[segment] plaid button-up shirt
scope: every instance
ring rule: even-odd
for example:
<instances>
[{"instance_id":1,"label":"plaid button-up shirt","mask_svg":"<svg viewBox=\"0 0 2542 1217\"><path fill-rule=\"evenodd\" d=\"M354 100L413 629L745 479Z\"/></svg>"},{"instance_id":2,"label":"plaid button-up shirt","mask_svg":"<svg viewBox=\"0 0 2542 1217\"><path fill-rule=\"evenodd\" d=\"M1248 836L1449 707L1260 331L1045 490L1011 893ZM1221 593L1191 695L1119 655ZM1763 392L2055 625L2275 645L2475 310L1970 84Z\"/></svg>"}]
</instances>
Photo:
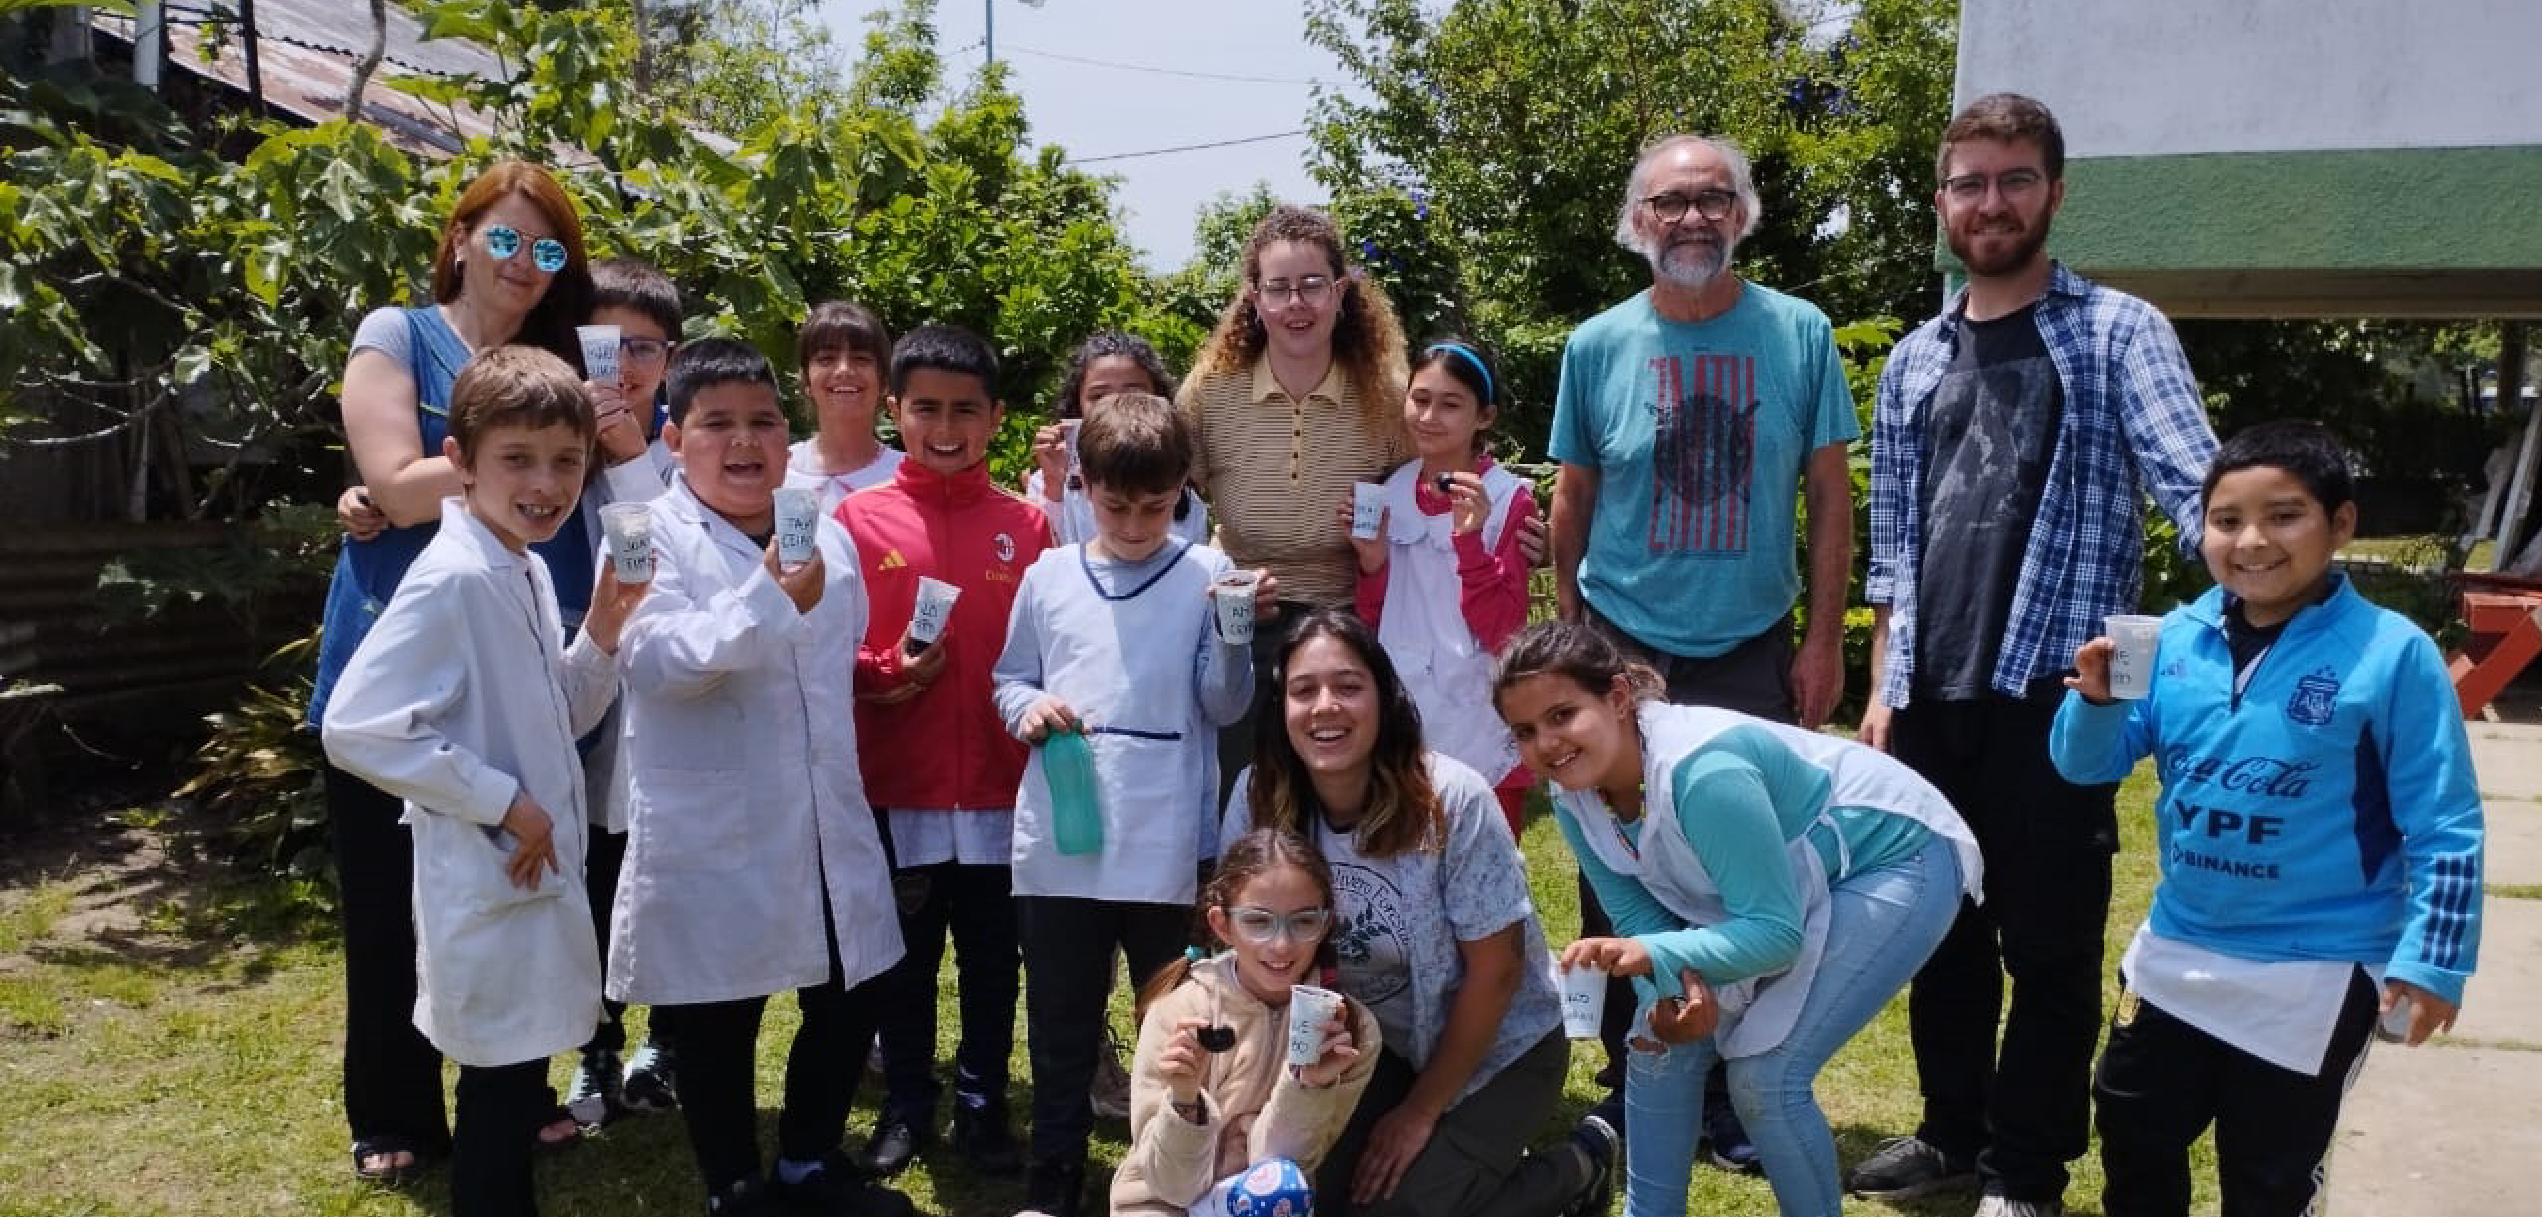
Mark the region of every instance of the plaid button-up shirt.
<instances>
[{"instance_id":1,"label":"plaid button-up shirt","mask_svg":"<svg viewBox=\"0 0 2542 1217\"><path fill-rule=\"evenodd\" d=\"M2020 697L2037 678L2066 670L2077 647L2101 632L2104 614L2136 611L2141 583L2143 532L2140 504L2147 493L2177 523L2184 551L2194 557L2201 530L2200 486L2218 445L2187 362L2168 320L2143 300L2090 282L2058 263L2033 315L2062 387L2062 409L2037 513L2028 535L1990 685L1997 692ZM1923 521L1924 429L1935 392L1957 353L1965 291L1893 349L1880 380L1872 431L1870 561L1865 598L1891 609L1884 679L1876 694L1888 707L1908 705L1917 640L1917 583L1928 542L1947 560L1952 539L1926 537Z\"/></svg>"}]
</instances>

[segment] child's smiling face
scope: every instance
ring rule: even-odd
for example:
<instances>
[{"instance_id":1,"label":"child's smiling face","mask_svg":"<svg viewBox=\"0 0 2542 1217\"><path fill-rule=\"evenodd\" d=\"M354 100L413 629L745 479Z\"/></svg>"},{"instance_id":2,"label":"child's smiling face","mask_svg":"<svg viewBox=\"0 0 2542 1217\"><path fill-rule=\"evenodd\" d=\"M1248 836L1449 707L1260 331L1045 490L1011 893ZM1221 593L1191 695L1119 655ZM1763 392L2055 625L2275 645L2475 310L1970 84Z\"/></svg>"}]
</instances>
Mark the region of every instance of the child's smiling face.
<instances>
[{"instance_id":1,"label":"child's smiling face","mask_svg":"<svg viewBox=\"0 0 2542 1217\"><path fill-rule=\"evenodd\" d=\"M2257 464L2221 475L2205 500L2201 554L2217 582L2242 602L2245 620L2258 627L2285 621L2319 596L2335 553L2353 537L2356 509L2352 501L2330 513L2302 480L2283 468Z\"/></svg>"},{"instance_id":2,"label":"child's smiling face","mask_svg":"<svg viewBox=\"0 0 2542 1217\"><path fill-rule=\"evenodd\" d=\"M445 441L445 452L460 471L466 508L516 554L555 535L578 501L590 459L590 440L582 433L562 422L542 426L496 425L477 436L471 451L461 452L455 439Z\"/></svg>"},{"instance_id":3,"label":"child's smiling face","mask_svg":"<svg viewBox=\"0 0 2542 1217\"><path fill-rule=\"evenodd\" d=\"M746 381L731 381L699 387L680 421L666 426L663 439L677 460L687 485L699 500L745 534L758 536L774 527L773 493L782 482L787 456L788 426L773 385Z\"/></svg>"},{"instance_id":4,"label":"child's smiling face","mask_svg":"<svg viewBox=\"0 0 2542 1217\"><path fill-rule=\"evenodd\" d=\"M902 391L893 401L895 417L908 459L933 472L948 475L965 472L985 460L987 448L1002 419L1002 405L989 397L985 383L975 374L932 368L912 368L904 376Z\"/></svg>"},{"instance_id":5,"label":"child's smiling face","mask_svg":"<svg viewBox=\"0 0 2542 1217\"><path fill-rule=\"evenodd\" d=\"M1207 917L1214 935L1231 947L1237 963L1238 978L1250 994L1269 1005L1286 1004L1292 985L1310 982L1317 954L1330 928L1331 912L1327 897L1307 871L1291 863L1272 866L1235 887L1223 905L1209 907ZM1321 921L1310 934L1301 923L1307 921Z\"/></svg>"}]
</instances>

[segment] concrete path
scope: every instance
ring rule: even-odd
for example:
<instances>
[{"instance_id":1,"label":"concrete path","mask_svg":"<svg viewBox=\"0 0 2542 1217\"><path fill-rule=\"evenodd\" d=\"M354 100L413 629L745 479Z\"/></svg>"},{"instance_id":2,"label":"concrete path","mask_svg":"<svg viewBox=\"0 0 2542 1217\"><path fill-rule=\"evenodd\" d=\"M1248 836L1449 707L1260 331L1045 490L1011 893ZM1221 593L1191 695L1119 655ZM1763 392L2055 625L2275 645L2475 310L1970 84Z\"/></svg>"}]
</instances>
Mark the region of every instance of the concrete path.
<instances>
[{"instance_id":1,"label":"concrete path","mask_svg":"<svg viewBox=\"0 0 2542 1217\"><path fill-rule=\"evenodd\" d=\"M2542 1187L2533 1172L2542 1167L2542 726L2468 723L2487 820L2486 876L2491 890L2485 904L2480 961L2455 1032L2414 1050L2379 1044L2369 1052L2363 1073L2346 1099L2330 1165L2326 1212L2333 1217L2409 1217L2542 1212Z\"/></svg>"}]
</instances>

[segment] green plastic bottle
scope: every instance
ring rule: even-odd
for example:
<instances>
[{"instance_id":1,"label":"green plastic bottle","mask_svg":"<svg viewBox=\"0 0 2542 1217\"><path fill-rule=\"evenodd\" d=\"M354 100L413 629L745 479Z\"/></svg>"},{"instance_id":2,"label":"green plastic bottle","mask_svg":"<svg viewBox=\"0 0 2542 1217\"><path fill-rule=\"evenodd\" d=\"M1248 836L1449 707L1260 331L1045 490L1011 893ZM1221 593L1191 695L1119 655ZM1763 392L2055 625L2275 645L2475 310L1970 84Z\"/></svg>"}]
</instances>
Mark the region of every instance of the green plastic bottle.
<instances>
[{"instance_id":1,"label":"green plastic bottle","mask_svg":"<svg viewBox=\"0 0 2542 1217\"><path fill-rule=\"evenodd\" d=\"M1064 855L1082 855L1100 852L1103 846L1103 820L1100 796L1091 750L1084 735L1074 732L1051 732L1040 745L1044 777L1052 796L1052 833L1059 852Z\"/></svg>"}]
</instances>

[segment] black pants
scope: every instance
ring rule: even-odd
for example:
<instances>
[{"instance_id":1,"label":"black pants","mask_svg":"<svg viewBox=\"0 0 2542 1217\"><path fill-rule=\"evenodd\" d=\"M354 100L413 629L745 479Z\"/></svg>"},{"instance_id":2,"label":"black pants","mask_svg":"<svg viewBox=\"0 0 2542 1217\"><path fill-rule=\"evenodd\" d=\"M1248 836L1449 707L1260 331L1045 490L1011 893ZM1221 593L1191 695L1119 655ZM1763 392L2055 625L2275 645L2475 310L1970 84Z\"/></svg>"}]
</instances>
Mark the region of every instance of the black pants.
<instances>
[{"instance_id":1,"label":"black pants","mask_svg":"<svg viewBox=\"0 0 2542 1217\"><path fill-rule=\"evenodd\" d=\"M1918 1136L1957 1159L1974 1155L1979 1174L2015 1200L2058 1201L2068 1180L2067 1165L2088 1148L2091 1061L2099 1030L2105 926L2110 903L2116 786L2074 786L2055 771L2046 747L2057 701L2042 696L1958 702L1921 700L1892 716L1891 752L1936 785L1969 824L1983 853L1985 902L1963 902L1958 918L1909 989L1910 1031L1925 1109Z\"/></svg>"},{"instance_id":2,"label":"black pants","mask_svg":"<svg viewBox=\"0 0 2542 1217\"><path fill-rule=\"evenodd\" d=\"M767 998L754 997L722 1002L655 1007L653 1016L679 1044L679 1102L692 1148L710 1196L760 1172L755 1093L757 1037ZM843 983L834 924L830 936L830 975L822 984L795 990L802 1019L789 1049L778 1133L778 1157L799 1162L814 1162L841 1146L865 1057L890 990L888 971L851 988Z\"/></svg>"},{"instance_id":3,"label":"black pants","mask_svg":"<svg viewBox=\"0 0 2542 1217\"><path fill-rule=\"evenodd\" d=\"M886 1116L922 1129L931 1126L941 1086L933 1073L938 973L948 935L956 951L960 1035L955 1058L955 1099L965 1107L1004 1102L1019 986L1019 945L1009 867L944 863L893 871L893 882L905 955L886 975L886 997L879 1025L887 1088Z\"/></svg>"},{"instance_id":4,"label":"black pants","mask_svg":"<svg viewBox=\"0 0 2542 1217\"><path fill-rule=\"evenodd\" d=\"M2106 1180L2102 1197L2108 1217L2187 1217L2191 1198L2190 1147L2212 1122L2216 1130L2217 1166L2224 1217L2297 1217L2311 1211L2345 1091L2364 1055L2380 998L2377 987L2361 968L2354 973L2320 1070L2307 1074L2273 1065L2184 1023L2147 1001L2120 1001L2094 1087Z\"/></svg>"},{"instance_id":5,"label":"black pants","mask_svg":"<svg viewBox=\"0 0 2542 1217\"><path fill-rule=\"evenodd\" d=\"M1291 632L1306 614L1315 611L1316 606L1302 601L1281 600L1274 614L1257 619L1250 655L1255 677L1254 695L1243 718L1218 730L1219 796L1217 806L1223 809L1241 777L1254 760L1256 735L1266 715L1275 723L1281 721L1283 700L1281 691L1272 684L1271 673Z\"/></svg>"},{"instance_id":6,"label":"black pants","mask_svg":"<svg viewBox=\"0 0 2542 1217\"><path fill-rule=\"evenodd\" d=\"M611 833L594 824L588 834L585 877L587 894L604 972L607 964L615 895L623 865L627 836L624 832ZM626 1040L623 1018L627 1004L603 997L605 1016L596 1026L592 1036L583 1047L584 1051L623 1052Z\"/></svg>"},{"instance_id":7,"label":"black pants","mask_svg":"<svg viewBox=\"0 0 2542 1217\"><path fill-rule=\"evenodd\" d=\"M413 1024L417 990L417 946L412 917L412 844L398 799L329 764L321 773L338 871L346 997L343 1063L344 1106L353 1139L404 1137L423 1155L447 1153L451 1143L444 1099L441 1055Z\"/></svg>"},{"instance_id":8,"label":"black pants","mask_svg":"<svg viewBox=\"0 0 2542 1217\"><path fill-rule=\"evenodd\" d=\"M510 1065L493 1067L461 1066L457 1082L456 1139L452 1155L450 1192L453 1217L536 1217L532 1156L534 1140L551 1098L547 1083L547 1060L541 1058Z\"/></svg>"},{"instance_id":9,"label":"black pants","mask_svg":"<svg viewBox=\"0 0 2542 1217\"><path fill-rule=\"evenodd\" d=\"M1663 680L1670 704L1711 706L1785 723L1797 722L1797 704L1790 678L1795 652L1790 618L1714 657L1689 657L1664 653L1632 636L1585 602L1585 620L1632 657L1653 666ZM1601 1017L1600 1038L1606 1052L1612 1092L1620 1097L1627 1050L1625 1043L1636 1004L1630 979L1610 980ZM1583 937L1613 936L1614 927L1583 873L1576 874ZM1707 1108L1727 1103L1726 1068L1717 1062L1706 1081Z\"/></svg>"},{"instance_id":10,"label":"black pants","mask_svg":"<svg viewBox=\"0 0 2542 1217\"><path fill-rule=\"evenodd\" d=\"M1030 1149L1033 1160L1083 1164L1092 1123L1089 1097L1111 984L1113 951L1120 949L1136 992L1187 945L1192 914L1188 906L1074 898L1025 896L1015 898L1025 968L1032 1091Z\"/></svg>"}]
</instances>

